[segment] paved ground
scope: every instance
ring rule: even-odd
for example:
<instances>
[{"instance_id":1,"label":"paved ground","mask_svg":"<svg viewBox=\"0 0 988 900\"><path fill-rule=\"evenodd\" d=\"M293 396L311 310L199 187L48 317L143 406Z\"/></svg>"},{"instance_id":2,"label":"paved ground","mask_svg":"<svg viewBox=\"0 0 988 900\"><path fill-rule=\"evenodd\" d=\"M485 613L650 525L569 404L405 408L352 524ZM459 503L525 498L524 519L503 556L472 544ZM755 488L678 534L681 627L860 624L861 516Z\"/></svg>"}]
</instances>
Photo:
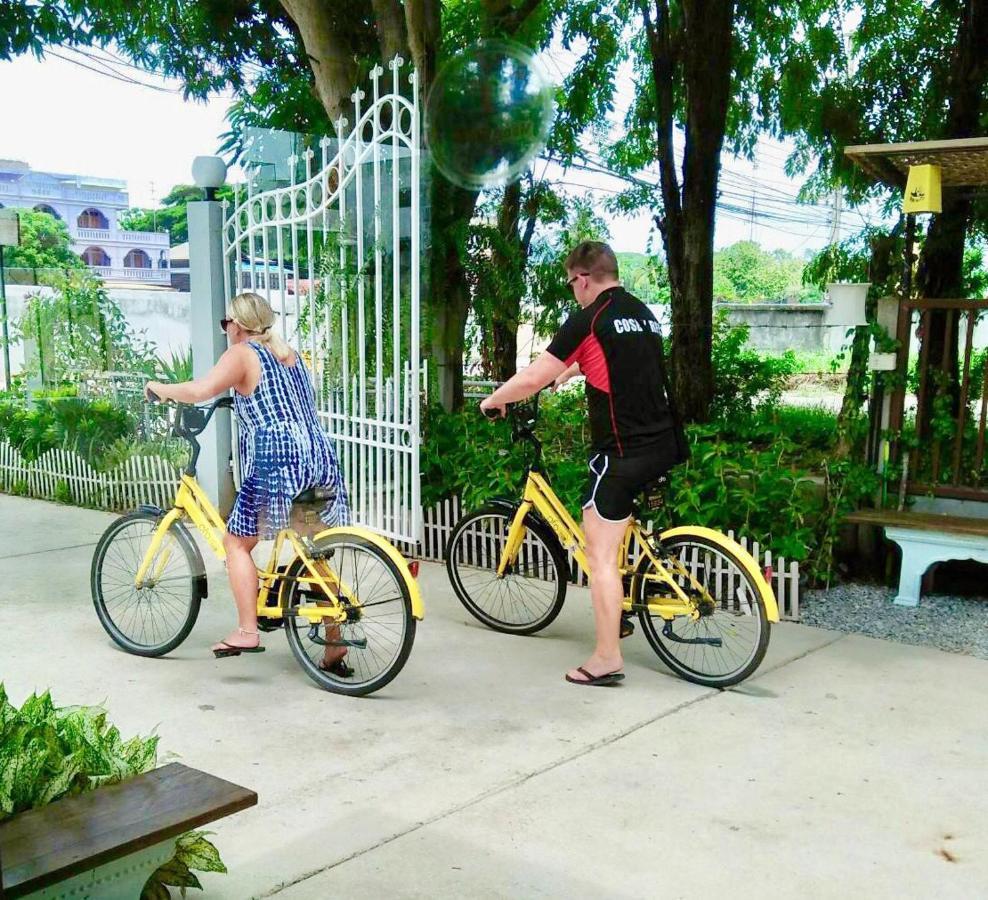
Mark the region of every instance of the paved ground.
<instances>
[{"instance_id":1,"label":"paved ground","mask_svg":"<svg viewBox=\"0 0 988 900\"><path fill-rule=\"evenodd\" d=\"M422 566L427 612L407 667L385 692L359 701L319 692L298 670L281 635L269 635L264 656L214 661L206 649L231 623L231 606L221 570L211 567L211 596L189 641L167 660L144 660L118 652L103 634L90 605L88 579L93 544L111 516L0 495L0 675L16 703L32 690L50 687L60 704L105 702L123 733L159 731L163 758L172 757L258 790L260 806L217 824L215 837L231 874L207 879L207 898L444 897L763 897L974 898L988 894L988 715L988 661L789 624L775 627L768 658L755 679L723 694L693 686L663 672L640 635L628 641L628 679L619 689L583 689L565 684L561 673L585 654L591 622L586 592L574 590L560 619L541 637L500 636L468 621L437 566ZM58 617L34 613L38 600L56 605Z\"/></svg>"}]
</instances>

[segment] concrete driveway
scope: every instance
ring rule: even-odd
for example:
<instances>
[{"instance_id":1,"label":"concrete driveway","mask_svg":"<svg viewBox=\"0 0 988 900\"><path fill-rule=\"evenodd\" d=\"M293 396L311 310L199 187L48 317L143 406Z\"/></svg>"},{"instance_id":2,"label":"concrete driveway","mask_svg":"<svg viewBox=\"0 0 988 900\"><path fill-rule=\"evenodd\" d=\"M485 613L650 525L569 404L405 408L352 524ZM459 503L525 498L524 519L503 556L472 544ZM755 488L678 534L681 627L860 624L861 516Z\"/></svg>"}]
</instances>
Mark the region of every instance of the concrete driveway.
<instances>
[{"instance_id":1,"label":"concrete driveway","mask_svg":"<svg viewBox=\"0 0 988 900\"><path fill-rule=\"evenodd\" d=\"M13 700L50 687L58 704L105 703L124 735L158 731L162 761L174 758L257 790L258 807L217 823L215 839L231 874L206 877L207 898L444 897L760 897L988 897L988 661L789 624L775 627L768 656L755 679L724 693L687 684L664 671L639 634L625 642L628 678L618 689L586 689L564 683L562 673L585 656L592 625L587 592L573 588L561 617L539 637L515 638L484 630L458 605L439 566L423 565L420 578L427 607L409 663L392 685L368 699L348 699L321 692L299 671L280 633L266 636L267 654L216 661L207 648L232 625L232 607L222 568L210 563L210 595L191 638L168 659L148 660L120 653L102 632L89 601L89 569L94 543L113 516L0 495L0 676ZM57 606L58 616L36 614L40 599Z\"/></svg>"}]
</instances>

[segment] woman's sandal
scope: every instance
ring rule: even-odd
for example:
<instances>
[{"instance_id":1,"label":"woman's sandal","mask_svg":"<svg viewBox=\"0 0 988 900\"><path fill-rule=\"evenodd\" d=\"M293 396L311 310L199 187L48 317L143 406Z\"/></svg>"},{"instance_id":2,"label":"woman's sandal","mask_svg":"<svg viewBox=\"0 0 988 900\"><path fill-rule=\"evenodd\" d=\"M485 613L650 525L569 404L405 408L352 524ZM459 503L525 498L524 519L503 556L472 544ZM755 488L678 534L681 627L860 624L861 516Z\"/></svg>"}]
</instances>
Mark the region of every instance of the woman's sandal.
<instances>
[{"instance_id":1,"label":"woman's sandal","mask_svg":"<svg viewBox=\"0 0 988 900\"><path fill-rule=\"evenodd\" d=\"M343 678L353 677L354 671L345 661L345 657L341 657L332 663L326 664L324 660L320 660L316 666L322 671L332 675Z\"/></svg>"},{"instance_id":2,"label":"woman's sandal","mask_svg":"<svg viewBox=\"0 0 988 900\"><path fill-rule=\"evenodd\" d=\"M565 677L568 682L573 684L591 686L606 686L615 684L623 680L625 676L623 672L617 671L603 674L595 676L583 667L577 667L576 671L587 677L584 678L571 678L568 673Z\"/></svg>"},{"instance_id":3,"label":"woman's sandal","mask_svg":"<svg viewBox=\"0 0 988 900\"><path fill-rule=\"evenodd\" d=\"M265 651L265 647L261 646L259 643L253 647L244 647L232 645L225 641L220 641L220 648L212 650L216 659L238 656L242 653L260 653ZM259 632L255 631L251 632L241 628L237 628L240 633L246 635L255 635L259 637Z\"/></svg>"}]
</instances>

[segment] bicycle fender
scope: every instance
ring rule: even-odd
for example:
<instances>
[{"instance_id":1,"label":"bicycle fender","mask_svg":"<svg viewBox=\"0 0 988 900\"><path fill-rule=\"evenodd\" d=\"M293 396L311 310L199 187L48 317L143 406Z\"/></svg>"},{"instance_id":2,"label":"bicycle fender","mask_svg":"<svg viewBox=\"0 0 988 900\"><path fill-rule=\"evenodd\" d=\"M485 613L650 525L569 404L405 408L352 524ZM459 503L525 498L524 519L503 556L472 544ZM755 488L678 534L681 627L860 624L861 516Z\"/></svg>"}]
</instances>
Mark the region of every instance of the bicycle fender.
<instances>
[{"instance_id":1,"label":"bicycle fender","mask_svg":"<svg viewBox=\"0 0 988 900\"><path fill-rule=\"evenodd\" d=\"M417 581L412 575L405 557L389 542L377 533L358 526L346 526L328 529L318 533L314 536L313 540L335 535L347 535L360 538L373 544L383 551L397 566L409 590L413 617L421 621L424 617L424 606Z\"/></svg>"},{"instance_id":2,"label":"bicycle fender","mask_svg":"<svg viewBox=\"0 0 988 900\"><path fill-rule=\"evenodd\" d=\"M527 513L526 520L531 519L545 526L548 533L547 538L551 539L550 549L558 554L558 558L562 561L564 570L568 568L566 553L555 532L541 514L533 508ZM489 502L483 506L498 508L513 518L520 505L518 502L499 498Z\"/></svg>"},{"instance_id":3,"label":"bicycle fender","mask_svg":"<svg viewBox=\"0 0 988 900\"><path fill-rule=\"evenodd\" d=\"M696 526L686 526L669 529L658 535L661 541L685 535L694 534L700 535L721 547L734 553L757 585L765 606L768 620L774 623L780 622L777 602L773 592L754 558L739 544L731 540L719 532L708 528Z\"/></svg>"},{"instance_id":4,"label":"bicycle fender","mask_svg":"<svg viewBox=\"0 0 988 900\"><path fill-rule=\"evenodd\" d=\"M204 599L208 597L208 581L205 572L205 564L198 545L185 525L181 522L176 522L175 525L194 552L197 564L197 573L194 577L196 591L199 598ZM142 504L137 507L138 511L151 514L160 520L167 513L161 508L151 504Z\"/></svg>"}]
</instances>

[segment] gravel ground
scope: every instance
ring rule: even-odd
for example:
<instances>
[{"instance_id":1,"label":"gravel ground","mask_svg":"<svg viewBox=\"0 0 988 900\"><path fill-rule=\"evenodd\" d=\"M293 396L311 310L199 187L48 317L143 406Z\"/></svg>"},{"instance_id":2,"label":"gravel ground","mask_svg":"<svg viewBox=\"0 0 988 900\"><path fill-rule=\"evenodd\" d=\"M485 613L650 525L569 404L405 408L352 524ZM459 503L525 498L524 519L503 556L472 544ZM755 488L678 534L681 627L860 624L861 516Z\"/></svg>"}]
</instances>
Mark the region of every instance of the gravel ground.
<instances>
[{"instance_id":1,"label":"gravel ground","mask_svg":"<svg viewBox=\"0 0 988 900\"><path fill-rule=\"evenodd\" d=\"M895 590L879 585L848 583L834 586L827 590L806 591L800 598L800 621L805 624L912 644L930 645L946 651L962 653L988 660L988 598L975 598L940 595L923 595L919 606L914 608L894 605Z\"/></svg>"}]
</instances>

